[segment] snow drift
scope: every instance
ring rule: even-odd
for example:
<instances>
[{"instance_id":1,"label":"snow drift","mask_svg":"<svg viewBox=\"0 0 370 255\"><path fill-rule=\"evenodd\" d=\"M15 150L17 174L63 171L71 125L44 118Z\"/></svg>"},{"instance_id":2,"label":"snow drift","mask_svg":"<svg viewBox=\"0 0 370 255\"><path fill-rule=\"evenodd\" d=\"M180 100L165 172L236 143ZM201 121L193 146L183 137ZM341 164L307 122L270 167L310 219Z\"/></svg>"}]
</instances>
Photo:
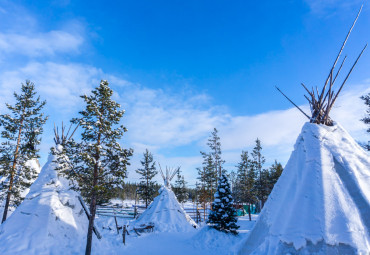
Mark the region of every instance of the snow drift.
<instances>
[{"instance_id":1,"label":"snow drift","mask_svg":"<svg viewBox=\"0 0 370 255\"><path fill-rule=\"evenodd\" d=\"M134 222L134 226L138 227L143 224L146 225L150 223L154 223L154 230L160 232L183 232L190 231L196 227L197 225L191 218L184 210L179 203L175 195L171 189L164 186L159 190L159 194L160 193L138 219Z\"/></svg>"},{"instance_id":2,"label":"snow drift","mask_svg":"<svg viewBox=\"0 0 370 255\"><path fill-rule=\"evenodd\" d=\"M68 181L62 177L58 177L55 169L56 165L53 162L54 156L49 155L48 161L42 169L37 179L32 185L28 194L23 202L15 211L0 227L0 254L4 255L9 254L26 254L30 255L51 254L83 254L85 250L88 221L87 217L77 197L77 193L69 189ZM99 241L94 237L93 246L96 246Z\"/></svg>"},{"instance_id":3,"label":"snow drift","mask_svg":"<svg viewBox=\"0 0 370 255\"><path fill-rule=\"evenodd\" d=\"M274 188L254 227L238 254L368 254L370 250L370 157L340 125L328 126L306 123L303 127L290 158L280 178Z\"/></svg>"}]
</instances>

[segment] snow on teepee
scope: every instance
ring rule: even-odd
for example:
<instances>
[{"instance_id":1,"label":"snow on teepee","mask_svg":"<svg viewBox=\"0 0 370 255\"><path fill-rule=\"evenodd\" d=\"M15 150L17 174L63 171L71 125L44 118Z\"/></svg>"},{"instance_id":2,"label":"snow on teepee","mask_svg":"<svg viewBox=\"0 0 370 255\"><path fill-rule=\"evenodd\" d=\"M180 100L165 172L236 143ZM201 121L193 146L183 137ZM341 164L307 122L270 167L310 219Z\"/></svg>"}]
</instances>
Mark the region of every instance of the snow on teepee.
<instances>
[{"instance_id":1,"label":"snow on teepee","mask_svg":"<svg viewBox=\"0 0 370 255\"><path fill-rule=\"evenodd\" d=\"M144 212L139 217L134 223L134 227L145 226L150 224L154 224L154 230L160 232L185 232L193 229L198 226L184 210L181 206L171 188L170 182L176 174L179 168L174 171L169 170L171 169L166 168L166 176L160 168L160 172L164 181L164 186L160 187L159 194Z\"/></svg>"},{"instance_id":2,"label":"snow on teepee","mask_svg":"<svg viewBox=\"0 0 370 255\"><path fill-rule=\"evenodd\" d=\"M312 117L310 117L301 110L309 119L311 123L306 123L297 139L294 149L284 170L268 199L254 227L242 246L238 254L315 254L319 255L330 254L368 254L370 247L370 157L339 124L330 119L329 113L338 95L352 70L363 51L358 58L336 94L332 90L333 85L342 66L342 64L334 77L333 71L350 33L348 33L346 38L330 72L321 94L311 91L307 90L311 98L306 97L310 103ZM357 19L358 15L350 30L351 31Z\"/></svg>"},{"instance_id":3,"label":"snow on teepee","mask_svg":"<svg viewBox=\"0 0 370 255\"><path fill-rule=\"evenodd\" d=\"M58 175L56 169L57 165L54 161L56 156L50 154L47 162L42 169L37 179L32 185L28 194L23 202L15 211L0 227L0 254L4 255L9 254L38 254L83 254L85 249L86 236L88 225L88 219L78 199L78 194L74 191L70 190L68 180ZM57 145L56 149L61 151L62 145Z\"/></svg>"}]
</instances>

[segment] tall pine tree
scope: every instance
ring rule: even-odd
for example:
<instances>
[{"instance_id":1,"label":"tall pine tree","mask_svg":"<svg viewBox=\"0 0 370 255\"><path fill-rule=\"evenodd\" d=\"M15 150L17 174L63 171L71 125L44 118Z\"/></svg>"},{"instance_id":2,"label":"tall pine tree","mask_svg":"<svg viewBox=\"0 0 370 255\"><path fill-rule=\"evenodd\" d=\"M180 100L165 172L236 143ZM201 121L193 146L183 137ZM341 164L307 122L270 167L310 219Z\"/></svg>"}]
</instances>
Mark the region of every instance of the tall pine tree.
<instances>
[{"instance_id":1,"label":"tall pine tree","mask_svg":"<svg viewBox=\"0 0 370 255\"><path fill-rule=\"evenodd\" d=\"M143 154L144 158L141 162L141 164L143 168L139 169L136 170L137 173L141 175L138 192L140 198L144 200L146 208L147 208L149 204L153 201L155 193L156 193L156 182L152 180L154 176L159 172L156 169L155 162L153 162L153 155L146 149L145 153Z\"/></svg>"},{"instance_id":2,"label":"tall pine tree","mask_svg":"<svg viewBox=\"0 0 370 255\"><path fill-rule=\"evenodd\" d=\"M267 189L266 176L266 172L263 168L263 164L265 163L265 159L263 155L262 154L262 150L261 141L257 138L255 142L256 142L256 144L251 154L253 159L252 163L254 168L257 173L257 176L255 184L256 194L260 202L260 210L262 209L267 198Z\"/></svg>"},{"instance_id":3,"label":"tall pine tree","mask_svg":"<svg viewBox=\"0 0 370 255\"><path fill-rule=\"evenodd\" d=\"M225 162L221 157L222 154L221 147L220 137L218 135L218 131L215 127L213 131L212 131L211 135L208 140L207 144L210 148L211 150L210 154L212 157L214 164L214 169L216 173L217 178L220 178L221 174L226 172L224 171L223 165Z\"/></svg>"},{"instance_id":4,"label":"tall pine tree","mask_svg":"<svg viewBox=\"0 0 370 255\"><path fill-rule=\"evenodd\" d=\"M361 99L364 100L365 105L368 107L366 111L367 115L362 119L360 120L362 121L369 126L369 129L368 127L367 132L369 132L370 134L370 93L366 94L368 95L361 96ZM370 150L370 141L368 141L368 144L364 146L369 152Z\"/></svg>"},{"instance_id":5,"label":"tall pine tree","mask_svg":"<svg viewBox=\"0 0 370 255\"><path fill-rule=\"evenodd\" d=\"M243 204L248 203L248 210L249 218L251 221L251 204L256 203L256 194L255 183L256 175L252 160L250 159L247 151L242 151L241 157L241 161L237 165L237 192L237 196L238 202L241 202Z\"/></svg>"},{"instance_id":6,"label":"tall pine tree","mask_svg":"<svg viewBox=\"0 0 370 255\"><path fill-rule=\"evenodd\" d=\"M237 234L237 229L240 227L236 225L237 220L236 215L236 211L233 205L233 199L231 193L230 185L227 178L225 174L221 174L219 181L217 190L214 196L214 201L212 204L212 209L209 215L207 223L212 227L220 231L227 233Z\"/></svg>"},{"instance_id":7,"label":"tall pine tree","mask_svg":"<svg viewBox=\"0 0 370 255\"><path fill-rule=\"evenodd\" d=\"M0 125L3 129L0 136L4 139L0 146L0 175L6 179L0 184L0 188L5 199L5 205L2 220L3 223L6 219L10 203L16 206L23 200L21 195L22 191L29 187L36 178L37 174L36 170L27 163L29 160L39 158L39 151L36 147L41 141L40 136L43 131L43 126L48 118L41 112L47 101L41 101L36 92L34 83L27 80L26 84L22 84L21 90L21 94L13 93L16 100L15 105L6 104L7 108L12 113L0 115Z\"/></svg>"},{"instance_id":8,"label":"tall pine tree","mask_svg":"<svg viewBox=\"0 0 370 255\"><path fill-rule=\"evenodd\" d=\"M112 100L113 92L107 81L102 80L99 86L93 90L91 95L87 95L81 96L86 104L86 109L80 112L81 117L73 119L72 123L80 125L83 129L81 142L69 141L65 147L64 152L67 157L57 157L61 165L69 166L62 172L71 180L78 184L74 188L79 190L81 194L90 204L90 216L87 237L86 250L85 254L91 254L92 236L94 223L96 212L96 206L98 201L110 197L114 190L123 188L123 182L126 175L130 157L133 153L131 149L123 149L118 142L126 131L125 127L119 124L124 112L119 104Z\"/></svg>"},{"instance_id":9,"label":"tall pine tree","mask_svg":"<svg viewBox=\"0 0 370 255\"><path fill-rule=\"evenodd\" d=\"M176 179L174 187L172 188L177 198L177 199L180 203L184 203L188 200L189 196L189 194L186 187L187 181L186 183L185 179L183 175L181 175L180 168L177 172L177 179Z\"/></svg>"}]
</instances>

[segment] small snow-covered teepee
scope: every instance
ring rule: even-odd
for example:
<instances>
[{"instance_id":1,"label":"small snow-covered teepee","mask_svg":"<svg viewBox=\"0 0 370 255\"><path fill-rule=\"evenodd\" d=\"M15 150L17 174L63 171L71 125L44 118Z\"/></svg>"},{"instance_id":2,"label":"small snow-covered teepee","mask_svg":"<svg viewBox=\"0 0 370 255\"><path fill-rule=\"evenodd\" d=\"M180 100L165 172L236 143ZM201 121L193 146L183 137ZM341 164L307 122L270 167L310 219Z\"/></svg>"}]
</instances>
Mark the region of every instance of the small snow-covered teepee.
<instances>
[{"instance_id":1,"label":"small snow-covered teepee","mask_svg":"<svg viewBox=\"0 0 370 255\"><path fill-rule=\"evenodd\" d=\"M189 231L197 227L197 225L185 211L181 206L171 188L170 182L176 174L179 169L173 170L166 168L166 174L163 173L162 169L160 169L160 172L164 181L164 185L160 188L158 196L154 198L153 202L149 206L138 218L134 223L134 227L144 226L154 224L154 230L160 232L184 232Z\"/></svg>"},{"instance_id":2,"label":"small snow-covered teepee","mask_svg":"<svg viewBox=\"0 0 370 255\"><path fill-rule=\"evenodd\" d=\"M42 169L37 179L32 185L28 194L23 202L15 211L0 227L0 254L4 255L9 254L27 254L31 255L48 254L83 254L85 249L86 236L88 225L88 220L78 198L78 194L69 188L69 181L58 175L56 169L57 165L54 161L56 156L50 154L47 162ZM62 150L62 145L56 141L56 150Z\"/></svg>"},{"instance_id":3,"label":"small snow-covered teepee","mask_svg":"<svg viewBox=\"0 0 370 255\"><path fill-rule=\"evenodd\" d=\"M275 255L284 254L314 254L318 255L335 254L369 254L370 248L370 157L339 124L330 119L329 113L338 95L352 70L363 51L359 56L336 94L331 90L343 63L334 76L333 71L350 33L348 33L322 90L321 94L316 90L307 90L311 98L307 97L311 107L311 113L310 122L304 125L288 162L282 174L269 197L253 229L240 249L239 254L271 254Z\"/></svg>"}]
</instances>

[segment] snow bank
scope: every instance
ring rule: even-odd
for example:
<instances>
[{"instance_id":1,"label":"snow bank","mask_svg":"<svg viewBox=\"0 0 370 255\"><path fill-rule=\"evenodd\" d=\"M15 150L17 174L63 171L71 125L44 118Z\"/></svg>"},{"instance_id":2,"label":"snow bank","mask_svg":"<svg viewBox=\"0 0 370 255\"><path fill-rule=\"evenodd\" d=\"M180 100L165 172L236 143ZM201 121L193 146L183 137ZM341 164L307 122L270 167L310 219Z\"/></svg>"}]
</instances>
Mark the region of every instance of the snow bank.
<instances>
[{"instance_id":1,"label":"snow bank","mask_svg":"<svg viewBox=\"0 0 370 255\"><path fill-rule=\"evenodd\" d=\"M184 232L193 230L197 225L191 218L184 210L179 203L175 195L172 190L164 186L159 190L159 194L145 211L139 217L133 224L134 226L138 227L142 224L154 223L154 230L160 232Z\"/></svg>"},{"instance_id":2,"label":"snow bank","mask_svg":"<svg viewBox=\"0 0 370 255\"><path fill-rule=\"evenodd\" d=\"M15 211L0 227L0 254L5 255L25 254L29 255L56 254L83 254L85 250L88 220L77 198L77 193L69 189L68 181L62 177L58 177L53 161L54 157L50 154L48 161L42 169L37 179L30 188L30 191L23 202ZM94 235L93 246L93 250L102 250L97 247L103 240L98 241Z\"/></svg>"},{"instance_id":3,"label":"snow bank","mask_svg":"<svg viewBox=\"0 0 370 255\"><path fill-rule=\"evenodd\" d=\"M344 254L368 254L370 247L370 157L340 125L336 124L331 127L307 123L303 127L295 145L295 148L279 180L273 190L251 233L246 240L239 254Z\"/></svg>"}]
</instances>

